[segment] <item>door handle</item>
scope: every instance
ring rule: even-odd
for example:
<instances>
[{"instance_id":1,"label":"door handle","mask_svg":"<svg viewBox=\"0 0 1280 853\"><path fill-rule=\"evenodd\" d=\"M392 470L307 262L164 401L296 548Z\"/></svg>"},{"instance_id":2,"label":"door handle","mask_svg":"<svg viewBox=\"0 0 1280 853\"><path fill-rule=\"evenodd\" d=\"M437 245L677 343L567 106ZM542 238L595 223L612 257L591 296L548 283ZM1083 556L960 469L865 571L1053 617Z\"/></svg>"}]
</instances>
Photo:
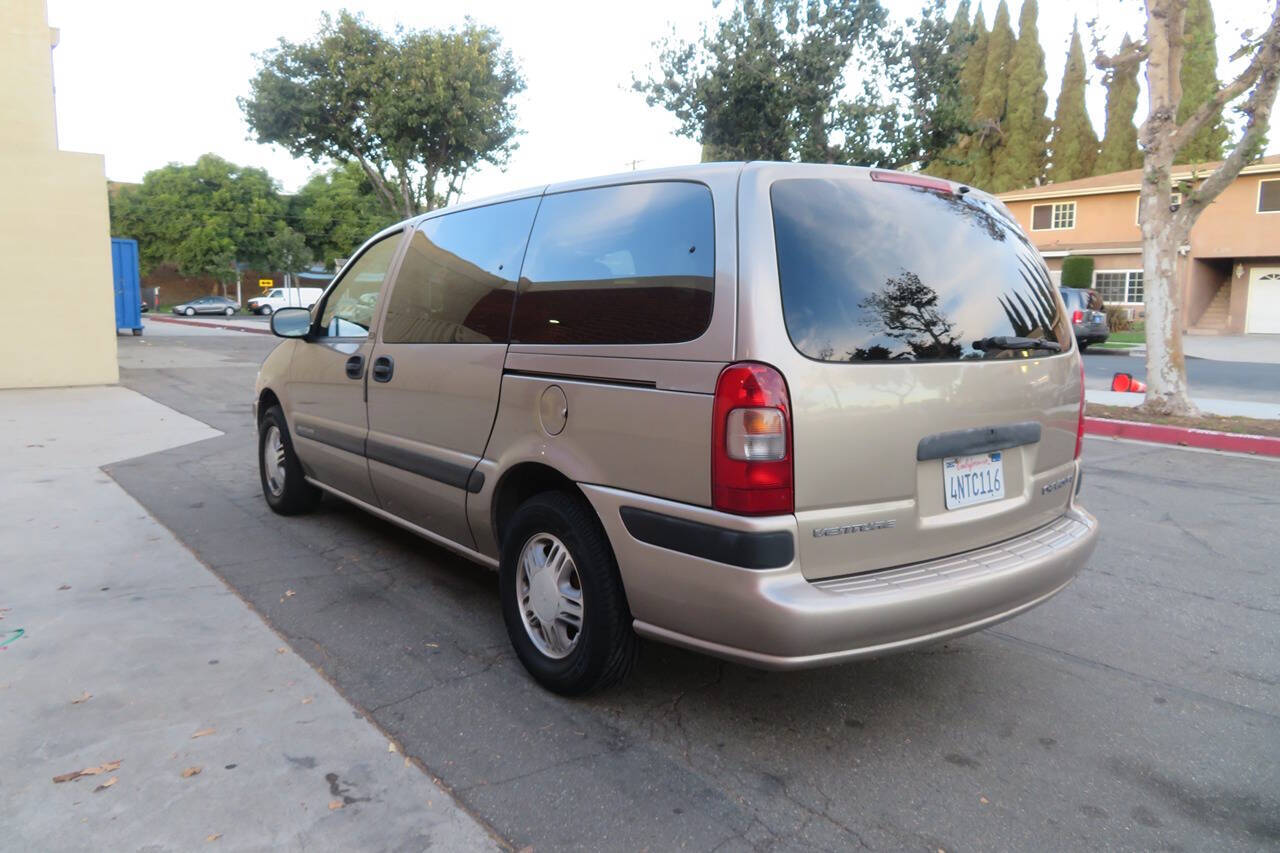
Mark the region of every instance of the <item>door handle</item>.
<instances>
[{"instance_id":1,"label":"door handle","mask_svg":"<svg viewBox=\"0 0 1280 853\"><path fill-rule=\"evenodd\" d=\"M372 372L372 377L375 381L384 383L389 382L392 378L394 370L394 364L393 359L389 356L383 355L378 357L373 361Z\"/></svg>"},{"instance_id":2,"label":"door handle","mask_svg":"<svg viewBox=\"0 0 1280 853\"><path fill-rule=\"evenodd\" d=\"M363 377L364 355L357 354L350 357L346 362L345 367L347 376L352 379L359 379Z\"/></svg>"}]
</instances>

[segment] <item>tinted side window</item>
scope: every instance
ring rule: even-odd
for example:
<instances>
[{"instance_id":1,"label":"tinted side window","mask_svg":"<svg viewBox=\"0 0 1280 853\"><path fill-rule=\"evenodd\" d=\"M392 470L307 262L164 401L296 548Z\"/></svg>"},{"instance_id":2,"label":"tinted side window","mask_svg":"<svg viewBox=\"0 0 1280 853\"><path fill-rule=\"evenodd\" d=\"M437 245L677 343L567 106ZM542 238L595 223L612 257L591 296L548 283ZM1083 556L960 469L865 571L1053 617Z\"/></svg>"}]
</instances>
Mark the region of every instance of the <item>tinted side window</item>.
<instances>
[{"instance_id":1,"label":"tinted side window","mask_svg":"<svg viewBox=\"0 0 1280 853\"><path fill-rule=\"evenodd\" d=\"M387 343L446 343L505 342L507 338L515 283L539 199L531 198L452 213L425 221L413 234L388 303L383 339Z\"/></svg>"},{"instance_id":2,"label":"tinted side window","mask_svg":"<svg viewBox=\"0 0 1280 853\"><path fill-rule=\"evenodd\" d=\"M545 196L538 212L522 274L511 339L516 342L560 344L650 344L689 341L705 332L712 314L714 275L714 219L711 191L700 183L656 182L577 191Z\"/></svg>"},{"instance_id":3,"label":"tinted side window","mask_svg":"<svg viewBox=\"0 0 1280 853\"><path fill-rule=\"evenodd\" d=\"M326 298L320 320L318 334L331 337L366 337L376 312L378 296L403 232L397 233L384 238L371 246L344 272L342 278Z\"/></svg>"}]
</instances>

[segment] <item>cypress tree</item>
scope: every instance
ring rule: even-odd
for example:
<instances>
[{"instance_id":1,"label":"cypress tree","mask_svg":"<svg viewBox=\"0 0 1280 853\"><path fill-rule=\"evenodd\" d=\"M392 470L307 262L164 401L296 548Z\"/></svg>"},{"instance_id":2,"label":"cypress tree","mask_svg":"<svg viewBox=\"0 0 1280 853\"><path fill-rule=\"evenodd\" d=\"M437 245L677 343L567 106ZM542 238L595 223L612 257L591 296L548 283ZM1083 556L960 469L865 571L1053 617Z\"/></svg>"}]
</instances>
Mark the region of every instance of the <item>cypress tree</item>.
<instances>
[{"instance_id":1,"label":"cypress tree","mask_svg":"<svg viewBox=\"0 0 1280 853\"><path fill-rule=\"evenodd\" d=\"M1182 96L1175 119L1181 123L1214 94L1220 86L1216 73L1218 61L1215 25L1209 0L1188 0L1183 28L1184 48L1180 77ZM1175 163L1192 163L1221 160L1223 146L1227 138L1227 130L1220 114L1194 135L1177 155Z\"/></svg>"},{"instance_id":2,"label":"cypress tree","mask_svg":"<svg viewBox=\"0 0 1280 853\"><path fill-rule=\"evenodd\" d=\"M1108 69L1105 80L1107 91L1106 124L1100 152L1094 168L1094 174L1105 174L1142 167L1142 155L1137 143L1137 131L1134 121L1139 95L1138 75L1140 63L1134 62L1120 68ZM1126 33L1121 44L1120 53L1127 51L1133 43Z\"/></svg>"},{"instance_id":3,"label":"cypress tree","mask_svg":"<svg viewBox=\"0 0 1280 853\"><path fill-rule=\"evenodd\" d=\"M985 68L989 37L982 9L979 7L968 31L971 38L965 57L961 73L961 88L964 95L969 101L972 109L976 112L977 103L980 97Z\"/></svg>"},{"instance_id":4,"label":"cypress tree","mask_svg":"<svg viewBox=\"0 0 1280 853\"><path fill-rule=\"evenodd\" d=\"M1056 104L1052 135L1052 164L1049 171L1049 179L1054 182L1063 182L1092 175L1098 155L1098 139L1088 116L1085 102L1086 76L1084 55L1077 24L1073 23L1073 29L1062 84Z\"/></svg>"},{"instance_id":5,"label":"cypress tree","mask_svg":"<svg viewBox=\"0 0 1280 853\"><path fill-rule=\"evenodd\" d=\"M1015 42L1015 37L1011 27L1009 10L1005 0L1000 0L988 39L981 86L975 112L975 129L971 142L972 182L981 188L991 190L994 176L994 165L999 156L996 151L1000 146L1003 125L1009 92L1009 65Z\"/></svg>"},{"instance_id":6,"label":"cypress tree","mask_svg":"<svg viewBox=\"0 0 1280 853\"><path fill-rule=\"evenodd\" d=\"M1038 10L1037 0L1024 0L1020 14L1019 33L1008 64L1008 89L1003 144L995 153L991 190L997 192L1037 185L1043 181L1048 157L1048 138L1052 122L1046 117L1047 95L1044 88L1047 80L1043 49L1039 41L1037 24Z\"/></svg>"}]
</instances>

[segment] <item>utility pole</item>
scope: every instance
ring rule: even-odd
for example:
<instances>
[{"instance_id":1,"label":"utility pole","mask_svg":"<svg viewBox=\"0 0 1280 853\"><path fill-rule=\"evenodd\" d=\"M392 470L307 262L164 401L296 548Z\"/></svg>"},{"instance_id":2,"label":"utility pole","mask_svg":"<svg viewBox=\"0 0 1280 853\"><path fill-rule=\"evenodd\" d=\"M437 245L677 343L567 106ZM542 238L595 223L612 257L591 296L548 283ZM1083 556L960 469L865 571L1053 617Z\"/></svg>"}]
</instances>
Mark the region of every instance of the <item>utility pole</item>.
<instances>
[{"instance_id":1,"label":"utility pole","mask_svg":"<svg viewBox=\"0 0 1280 853\"><path fill-rule=\"evenodd\" d=\"M634 159L629 161L624 161L624 165L628 165L631 171L636 171L639 163L644 161L639 159Z\"/></svg>"}]
</instances>

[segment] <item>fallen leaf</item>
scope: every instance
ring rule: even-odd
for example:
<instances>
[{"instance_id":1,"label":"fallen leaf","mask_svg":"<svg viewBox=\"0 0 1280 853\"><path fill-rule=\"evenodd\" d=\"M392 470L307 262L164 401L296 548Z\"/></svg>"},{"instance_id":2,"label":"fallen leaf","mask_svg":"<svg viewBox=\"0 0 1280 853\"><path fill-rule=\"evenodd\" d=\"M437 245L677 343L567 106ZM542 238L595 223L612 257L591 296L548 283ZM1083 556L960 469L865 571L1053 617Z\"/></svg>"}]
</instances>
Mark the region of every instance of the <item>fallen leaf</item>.
<instances>
[{"instance_id":1,"label":"fallen leaf","mask_svg":"<svg viewBox=\"0 0 1280 853\"><path fill-rule=\"evenodd\" d=\"M986 805L984 804L989 804L989 800L985 796L981 796L980 799L980 803Z\"/></svg>"},{"instance_id":2,"label":"fallen leaf","mask_svg":"<svg viewBox=\"0 0 1280 853\"><path fill-rule=\"evenodd\" d=\"M111 772L119 768L122 760L115 760L95 767L91 767L69 773L63 774L53 777L53 783L59 783L73 781L85 776L98 775L105 773Z\"/></svg>"},{"instance_id":3,"label":"fallen leaf","mask_svg":"<svg viewBox=\"0 0 1280 853\"><path fill-rule=\"evenodd\" d=\"M181 773L182 778L189 778L199 774L202 770L202 766L192 766L184 769Z\"/></svg>"},{"instance_id":4,"label":"fallen leaf","mask_svg":"<svg viewBox=\"0 0 1280 853\"><path fill-rule=\"evenodd\" d=\"M113 776L94 789L94 793L104 790L114 785L118 781L118 777Z\"/></svg>"},{"instance_id":5,"label":"fallen leaf","mask_svg":"<svg viewBox=\"0 0 1280 853\"><path fill-rule=\"evenodd\" d=\"M201 729L191 735L191 740L212 734L216 732L216 728L211 727L209 728Z\"/></svg>"},{"instance_id":6,"label":"fallen leaf","mask_svg":"<svg viewBox=\"0 0 1280 853\"><path fill-rule=\"evenodd\" d=\"M279 647L275 650L277 654L284 654L288 651L286 647Z\"/></svg>"},{"instance_id":7,"label":"fallen leaf","mask_svg":"<svg viewBox=\"0 0 1280 853\"><path fill-rule=\"evenodd\" d=\"M73 700L72 700L71 704L80 704L93 697L88 691L83 691L81 696Z\"/></svg>"},{"instance_id":8,"label":"fallen leaf","mask_svg":"<svg viewBox=\"0 0 1280 853\"><path fill-rule=\"evenodd\" d=\"M434 648L439 648L439 644L434 642L429 642L425 643L426 648L427 647Z\"/></svg>"},{"instance_id":9,"label":"fallen leaf","mask_svg":"<svg viewBox=\"0 0 1280 853\"><path fill-rule=\"evenodd\" d=\"M212 842L216 841L221 837L221 833L213 833L206 837L206 842Z\"/></svg>"},{"instance_id":10,"label":"fallen leaf","mask_svg":"<svg viewBox=\"0 0 1280 853\"><path fill-rule=\"evenodd\" d=\"M343 800L334 800L329 802L328 806L329 810L335 810L342 809L344 805Z\"/></svg>"},{"instance_id":11,"label":"fallen leaf","mask_svg":"<svg viewBox=\"0 0 1280 853\"><path fill-rule=\"evenodd\" d=\"M309 697L304 697L301 701L302 704L309 704L313 702L313 697L307 696Z\"/></svg>"},{"instance_id":12,"label":"fallen leaf","mask_svg":"<svg viewBox=\"0 0 1280 853\"><path fill-rule=\"evenodd\" d=\"M289 589L284 593L284 597L288 598L296 595L296 591Z\"/></svg>"},{"instance_id":13,"label":"fallen leaf","mask_svg":"<svg viewBox=\"0 0 1280 853\"><path fill-rule=\"evenodd\" d=\"M394 753L398 751L396 746L394 742L388 742L388 752Z\"/></svg>"},{"instance_id":14,"label":"fallen leaf","mask_svg":"<svg viewBox=\"0 0 1280 853\"><path fill-rule=\"evenodd\" d=\"M71 589L71 585L63 584L57 588L59 591L63 591Z\"/></svg>"}]
</instances>

